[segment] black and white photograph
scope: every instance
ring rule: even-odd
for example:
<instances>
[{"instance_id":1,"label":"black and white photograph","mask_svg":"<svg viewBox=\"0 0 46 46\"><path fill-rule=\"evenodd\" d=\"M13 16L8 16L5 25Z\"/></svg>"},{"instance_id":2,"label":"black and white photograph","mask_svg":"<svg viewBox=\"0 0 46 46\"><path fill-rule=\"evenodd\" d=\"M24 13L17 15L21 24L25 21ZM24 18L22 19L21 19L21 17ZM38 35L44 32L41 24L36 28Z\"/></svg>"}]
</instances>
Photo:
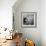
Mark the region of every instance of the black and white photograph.
<instances>
[{"instance_id":1,"label":"black and white photograph","mask_svg":"<svg viewBox=\"0 0 46 46\"><path fill-rule=\"evenodd\" d=\"M22 27L36 27L36 22L37 24L36 19L36 17L37 13L35 12L22 12L22 16L21 20L22 18L21 24L22 22Z\"/></svg>"}]
</instances>

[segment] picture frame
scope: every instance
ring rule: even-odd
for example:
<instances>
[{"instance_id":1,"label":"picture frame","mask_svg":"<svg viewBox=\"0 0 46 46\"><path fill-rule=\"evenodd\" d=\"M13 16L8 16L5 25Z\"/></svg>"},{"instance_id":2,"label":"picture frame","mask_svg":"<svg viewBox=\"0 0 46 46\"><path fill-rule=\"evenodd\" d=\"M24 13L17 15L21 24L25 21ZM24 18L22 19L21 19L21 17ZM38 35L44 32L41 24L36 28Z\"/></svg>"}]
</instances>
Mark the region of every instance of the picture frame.
<instances>
[{"instance_id":1,"label":"picture frame","mask_svg":"<svg viewBox=\"0 0 46 46\"><path fill-rule=\"evenodd\" d=\"M37 12L21 12L21 27L32 28L38 27L37 26Z\"/></svg>"}]
</instances>

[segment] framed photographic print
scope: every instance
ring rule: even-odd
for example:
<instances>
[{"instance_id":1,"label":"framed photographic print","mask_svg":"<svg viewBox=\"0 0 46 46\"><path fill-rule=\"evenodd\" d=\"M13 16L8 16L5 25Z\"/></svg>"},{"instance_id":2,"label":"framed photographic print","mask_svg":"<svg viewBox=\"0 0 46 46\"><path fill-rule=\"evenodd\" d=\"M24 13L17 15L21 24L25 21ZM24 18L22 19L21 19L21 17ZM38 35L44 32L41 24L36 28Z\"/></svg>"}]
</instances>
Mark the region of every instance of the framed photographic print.
<instances>
[{"instance_id":1,"label":"framed photographic print","mask_svg":"<svg viewBox=\"0 0 46 46\"><path fill-rule=\"evenodd\" d=\"M21 15L21 26L24 27L29 27L33 28L37 26L37 12L22 12Z\"/></svg>"}]
</instances>

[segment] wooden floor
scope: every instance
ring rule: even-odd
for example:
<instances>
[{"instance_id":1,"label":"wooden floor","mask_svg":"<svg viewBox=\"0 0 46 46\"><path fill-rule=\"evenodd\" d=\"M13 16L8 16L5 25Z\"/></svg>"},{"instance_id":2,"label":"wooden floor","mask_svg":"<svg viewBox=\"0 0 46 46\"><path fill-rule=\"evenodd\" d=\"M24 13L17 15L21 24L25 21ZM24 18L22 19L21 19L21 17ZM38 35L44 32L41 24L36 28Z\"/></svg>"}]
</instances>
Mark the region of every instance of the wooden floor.
<instances>
[{"instance_id":1,"label":"wooden floor","mask_svg":"<svg viewBox=\"0 0 46 46\"><path fill-rule=\"evenodd\" d=\"M2 43L0 46L16 46L15 43L15 39L11 40L6 40L6 42Z\"/></svg>"}]
</instances>

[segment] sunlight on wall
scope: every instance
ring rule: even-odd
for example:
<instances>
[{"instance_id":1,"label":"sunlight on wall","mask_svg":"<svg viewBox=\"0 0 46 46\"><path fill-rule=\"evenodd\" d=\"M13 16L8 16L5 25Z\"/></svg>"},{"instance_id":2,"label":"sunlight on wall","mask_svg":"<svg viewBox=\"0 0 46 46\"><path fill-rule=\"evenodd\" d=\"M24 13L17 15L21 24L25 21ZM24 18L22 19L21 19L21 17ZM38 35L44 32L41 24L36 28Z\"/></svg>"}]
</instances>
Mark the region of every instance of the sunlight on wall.
<instances>
[{"instance_id":1,"label":"sunlight on wall","mask_svg":"<svg viewBox=\"0 0 46 46\"><path fill-rule=\"evenodd\" d=\"M16 1L17 0L0 0L0 27L8 27L6 28L12 29L12 7Z\"/></svg>"}]
</instances>

